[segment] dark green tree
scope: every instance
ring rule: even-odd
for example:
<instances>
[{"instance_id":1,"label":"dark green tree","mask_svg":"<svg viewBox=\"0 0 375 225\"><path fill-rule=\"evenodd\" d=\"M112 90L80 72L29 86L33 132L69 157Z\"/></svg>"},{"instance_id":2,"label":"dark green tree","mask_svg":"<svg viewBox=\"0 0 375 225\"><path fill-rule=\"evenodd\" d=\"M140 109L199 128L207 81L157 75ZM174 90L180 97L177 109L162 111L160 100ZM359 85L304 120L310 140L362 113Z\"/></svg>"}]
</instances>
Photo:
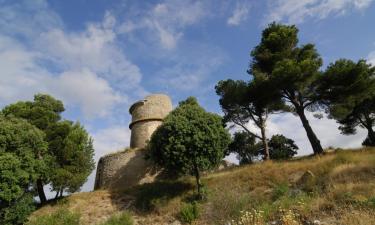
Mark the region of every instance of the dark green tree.
<instances>
[{"instance_id":1,"label":"dark green tree","mask_svg":"<svg viewBox=\"0 0 375 225\"><path fill-rule=\"evenodd\" d=\"M375 68L369 64L367 64L365 60L359 60L357 63L350 60L340 59L335 62L330 64L327 68L324 75L321 79L319 91L321 96L321 101L325 106L330 117L334 119L340 124L339 128L343 134L355 134L357 127L361 127L367 129L368 133L367 137L363 143L365 145L375 146L375 134L373 128L375 124Z\"/></svg>"},{"instance_id":2,"label":"dark green tree","mask_svg":"<svg viewBox=\"0 0 375 225\"><path fill-rule=\"evenodd\" d=\"M48 173L43 174L43 176L39 176L36 183L39 197L42 204L48 201L43 190L44 185L51 183L53 190L57 191L57 196L61 195L64 191L73 192L79 190L89 174L94 169L92 140L82 126L69 121L63 121L60 114L65 110L62 102L48 95L42 94L36 94L33 101L20 101L5 107L1 112L7 117L16 117L24 119L44 132L46 140L48 144L48 151L45 155L41 156L41 160L48 158L49 167Z\"/></svg>"},{"instance_id":3,"label":"dark green tree","mask_svg":"<svg viewBox=\"0 0 375 225\"><path fill-rule=\"evenodd\" d=\"M0 114L0 224L8 225L13 224L23 224L27 217L34 209L33 198L36 182L40 176L44 176L48 171L47 152L47 144L44 140L44 133L34 126L24 120L12 117L6 118Z\"/></svg>"},{"instance_id":4,"label":"dark green tree","mask_svg":"<svg viewBox=\"0 0 375 225\"><path fill-rule=\"evenodd\" d=\"M207 112L200 106L194 97L189 97L187 100L180 102L178 107L171 112L165 119L163 123L153 134L148 145L150 152L150 158L159 165L163 167L168 171L180 174L189 174L195 176L197 185L198 195L201 196L201 172L211 169L219 165L225 155L225 151L230 141L230 135L223 126L222 119L219 115Z\"/></svg>"},{"instance_id":5,"label":"dark green tree","mask_svg":"<svg viewBox=\"0 0 375 225\"><path fill-rule=\"evenodd\" d=\"M278 160L283 160L291 158L295 155L297 154L298 147L294 142L293 140L285 137L286 136L280 135L273 135L269 141L270 153L270 155L271 159Z\"/></svg>"},{"instance_id":6,"label":"dark green tree","mask_svg":"<svg viewBox=\"0 0 375 225\"><path fill-rule=\"evenodd\" d=\"M272 83L262 81L260 76L256 79L252 79L251 82L247 83L241 80L225 80L218 83L215 88L217 93L220 97L219 101L224 114L224 122L228 123L230 122L241 127L247 134L260 140L263 145L264 157L265 161L269 159L269 151L266 134L266 124L269 114L277 112L284 108L285 108L278 96L278 92L273 92L274 88L270 86ZM260 135L249 130L246 126L251 120L260 131ZM249 141L252 138L248 138ZM253 154L250 151L249 154Z\"/></svg>"},{"instance_id":7,"label":"dark green tree","mask_svg":"<svg viewBox=\"0 0 375 225\"><path fill-rule=\"evenodd\" d=\"M61 196L64 191L72 193L78 191L82 185L86 182L87 178L94 168L95 167L93 158L94 154L93 143L92 139L89 137L87 132L80 124L65 120L66 121L60 121L53 125L47 132L47 140L49 144L49 152L55 157L54 172L51 176L51 185L54 191L56 191L56 197Z\"/></svg>"},{"instance_id":8,"label":"dark green tree","mask_svg":"<svg viewBox=\"0 0 375 225\"><path fill-rule=\"evenodd\" d=\"M6 116L12 116L25 119L30 123L45 132L54 124L61 119L61 113L65 110L62 102L48 95L40 94L34 95L34 101L20 101L5 107L1 112ZM40 176L37 180L37 189L38 193L41 203L46 203L47 199L43 188L45 184L49 183L50 174L44 174L44 176ZM50 164L49 167L53 167Z\"/></svg>"},{"instance_id":9,"label":"dark green tree","mask_svg":"<svg viewBox=\"0 0 375 225\"><path fill-rule=\"evenodd\" d=\"M242 132L238 132L234 133L232 142L229 144L228 149L228 153L236 153L240 164L247 164L251 163L256 159L259 157L262 146L261 142L256 143L256 138L243 131Z\"/></svg>"},{"instance_id":10,"label":"dark green tree","mask_svg":"<svg viewBox=\"0 0 375 225\"><path fill-rule=\"evenodd\" d=\"M314 154L319 154L323 152L320 142L310 125L308 120L305 114L305 110L315 111L318 107L316 93L317 84L321 75L320 68L322 65L322 60L313 44L309 44L298 46L298 37L297 39L298 30L295 26L291 26L274 23L272 23L263 31L260 44L251 51L252 61L248 73L252 75L256 80L259 79L263 82L269 82L274 91L278 91L284 104L289 106L288 111L292 110L292 112L298 115L306 132L314 152Z\"/></svg>"}]
</instances>

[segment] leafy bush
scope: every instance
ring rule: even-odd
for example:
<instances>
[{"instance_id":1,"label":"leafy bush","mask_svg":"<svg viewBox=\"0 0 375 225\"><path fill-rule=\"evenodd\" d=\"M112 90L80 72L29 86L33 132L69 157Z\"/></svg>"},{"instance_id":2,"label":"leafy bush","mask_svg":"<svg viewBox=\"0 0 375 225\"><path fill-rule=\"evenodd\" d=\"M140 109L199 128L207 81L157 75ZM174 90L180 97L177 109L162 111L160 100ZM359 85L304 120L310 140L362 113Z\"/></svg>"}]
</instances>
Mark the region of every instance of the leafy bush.
<instances>
[{"instance_id":1,"label":"leafy bush","mask_svg":"<svg viewBox=\"0 0 375 225\"><path fill-rule=\"evenodd\" d=\"M67 208L63 208L49 215L41 216L28 222L27 225L79 225L80 217L80 215L76 213L70 212Z\"/></svg>"},{"instance_id":2,"label":"leafy bush","mask_svg":"<svg viewBox=\"0 0 375 225\"><path fill-rule=\"evenodd\" d=\"M33 196L30 194L26 194L20 198L8 207L4 208L5 209L0 209L0 224L5 225L15 225L22 224L26 221L28 216L34 211L35 207L34 201L33 200Z\"/></svg>"},{"instance_id":3,"label":"leafy bush","mask_svg":"<svg viewBox=\"0 0 375 225\"><path fill-rule=\"evenodd\" d=\"M199 217L199 210L198 206L196 202L195 202L184 205L181 209L180 214L180 218L182 221L182 222L191 224L193 221Z\"/></svg>"},{"instance_id":4,"label":"leafy bush","mask_svg":"<svg viewBox=\"0 0 375 225\"><path fill-rule=\"evenodd\" d=\"M285 195L289 192L289 189L288 184L284 183L283 183L276 185L273 190L273 194L272 197L275 201L276 200Z\"/></svg>"},{"instance_id":5,"label":"leafy bush","mask_svg":"<svg viewBox=\"0 0 375 225\"><path fill-rule=\"evenodd\" d=\"M128 212L121 212L123 213L119 213L112 216L105 222L101 225L133 225L134 223L134 222L131 216Z\"/></svg>"}]
</instances>

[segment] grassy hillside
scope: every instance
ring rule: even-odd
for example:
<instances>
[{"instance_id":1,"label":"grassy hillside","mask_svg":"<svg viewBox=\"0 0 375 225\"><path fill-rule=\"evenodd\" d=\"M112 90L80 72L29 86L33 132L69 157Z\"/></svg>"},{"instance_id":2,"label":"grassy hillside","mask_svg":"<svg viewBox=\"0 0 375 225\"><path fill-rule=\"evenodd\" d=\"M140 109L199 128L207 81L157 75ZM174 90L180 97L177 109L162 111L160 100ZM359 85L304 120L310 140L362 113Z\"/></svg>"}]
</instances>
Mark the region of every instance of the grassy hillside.
<instances>
[{"instance_id":1,"label":"grassy hillside","mask_svg":"<svg viewBox=\"0 0 375 225\"><path fill-rule=\"evenodd\" d=\"M147 225L168 224L176 224L199 211L199 217L192 224L266 224L272 222L279 224L314 224L367 225L375 225L375 149L351 150L333 152L322 157L306 157L289 161L261 163L242 167L236 167L225 171L209 174L203 178L206 188L207 199L194 205L189 204L194 200L194 182L189 177L176 181L167 181L144 185L119 192L101 191L74 194L55 203L41 208L31 216L31 222L49 215L64 212L75 212L80 219L80 224L99 224L104 222L111 216L123 211L128 212L137 224Z\"/></svg>"}]
</instances>

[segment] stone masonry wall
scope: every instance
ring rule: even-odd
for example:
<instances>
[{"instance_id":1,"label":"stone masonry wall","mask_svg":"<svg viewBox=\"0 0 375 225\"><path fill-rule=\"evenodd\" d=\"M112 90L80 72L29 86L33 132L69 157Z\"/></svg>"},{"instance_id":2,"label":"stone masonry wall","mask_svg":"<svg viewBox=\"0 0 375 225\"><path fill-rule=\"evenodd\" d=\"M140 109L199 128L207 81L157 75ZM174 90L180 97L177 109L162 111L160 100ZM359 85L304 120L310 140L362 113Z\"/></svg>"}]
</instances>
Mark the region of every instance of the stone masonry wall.
<instances>
[{"instance_id":1,"label":"stone masonry wall","mask_svg":"<svg viewBox=\"0 0 375 225\"><path fill-rule=\"evenodd\" d=\"M146 183L153 182L159 173L154 166L150 162L145 159L145 150L139 149L128 149L121 152L115 153L105 156L100 159L98 163L96 176L94 189L109 189L113 190L120 189L124 189L136 185Z\"/></svg>"},{"instance_id":2,"label":"stone masonry wall","mask_svg":"<svg viewBox=\"0 0 375 225\"><path fill-rule=\"evenodd\" d=\"M151 163L145 159L146 150L144 148L147 142L153 133L172 109L172 104L170 99L167 95L161 94L153 94L140 101L136 102L130 107L129 111L132 116L132 121L129 126L131 132L130 149L124 151L111 154L101 157L98 163L94 190L95 189L124 189L136 185L144 183L153 182L159 173Z\"/></svg>"},{"instance_id":3,"label":"stone masonry wall","mask_svg":"<svg viewBox=\"0 0 375 225\"><path fill-rule=\"evenodd\" d=\"M131 130L131 135L130 148L141 148L145 147L147 141L151 136L152 134L161 123L164 118L172 109L172 104L170 99L167 95L161 94L156 94L148 96L143 100L139 101L135 103L130 107L129 111L132 116L132 121L129 126Z\"/></svg>"}]
</instances>

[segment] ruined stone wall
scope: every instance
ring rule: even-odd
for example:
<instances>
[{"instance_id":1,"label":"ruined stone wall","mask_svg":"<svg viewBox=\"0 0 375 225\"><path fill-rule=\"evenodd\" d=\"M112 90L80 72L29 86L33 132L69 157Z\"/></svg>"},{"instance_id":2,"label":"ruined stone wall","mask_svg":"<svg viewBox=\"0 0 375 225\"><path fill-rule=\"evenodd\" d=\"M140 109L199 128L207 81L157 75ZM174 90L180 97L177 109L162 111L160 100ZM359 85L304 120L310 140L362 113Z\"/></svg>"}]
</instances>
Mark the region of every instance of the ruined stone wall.
<instances>
[{"instance_id":1,"label":"ruined stone wall","mask_svg":"<svg viewBox=\"0 0 375 225\"><path fill-rule=\"evenodd\" d=\"M124 151L111 154L101 157L98 163L94 190L95 189L124 189L139 184L151 182L155 180L159 173L151 162L145 159L146 150L144 148L151 135L162 122L165 117L172 109L172 104L170 99L167 95L159 94L153 94L140 101L136 102L130 107L129 111L132 116L132 121L129 126L131 132L130 149Z\"/></svg>"},{"instance_id":2,"label":"ruined stone wall","mask_svg":"<svg viewBox=\"0 0 375 225\"><path fill-rule=\"evenodd\" d=\"M144 99L135 103L130 107L129 111L132 116L132 121L129 126L131 130L131 135L130 148L143 148L146 144L152 134L161 123L164 118L172 109L172 104L170 99L167 95L161 94L155 94L148 96Z\"/></svg>"},{"instance_id":3,"label":"ruined stone wall","mask_svg":"<svg viewBox=\"0 0 375 225\"><path fill-rule=\"evenodd\" d=\"M96 176L94 189L109 189L113 190L118 189L124 189L136 185L140 184L153 182L159 173L149 160L148 162L145 158L145 150L141 149L127 149L127 150L120 152L115 153L104 156L100 159L98 163Z\"/></svg>"}]
</instances>

